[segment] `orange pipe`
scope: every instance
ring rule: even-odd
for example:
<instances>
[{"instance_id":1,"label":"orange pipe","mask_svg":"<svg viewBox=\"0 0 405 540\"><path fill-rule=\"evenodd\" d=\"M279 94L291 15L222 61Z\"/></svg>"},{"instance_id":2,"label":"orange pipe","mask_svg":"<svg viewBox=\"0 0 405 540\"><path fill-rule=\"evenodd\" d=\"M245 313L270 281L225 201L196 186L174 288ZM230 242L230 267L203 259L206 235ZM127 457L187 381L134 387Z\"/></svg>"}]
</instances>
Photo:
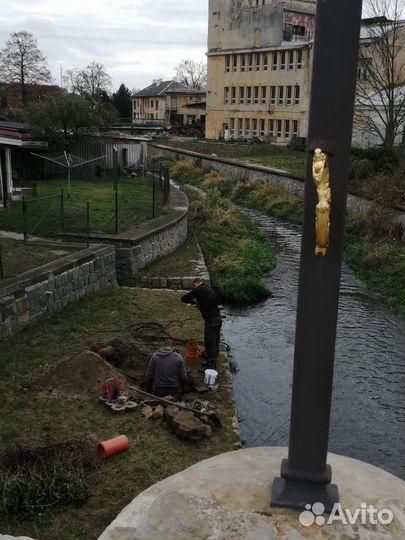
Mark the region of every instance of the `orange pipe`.
<instances>
[{"instance_id":1,"label":"orange pipe","mask_svg":"<svg viewBox=\"0 0 405 540\"><path fill-rule=\"evenodd\" d=\"M120 435L112 439L100 442L98 445L98 451L100 456L104 459L114 454L127 450L129 447L129 441L128 437L124 435Z\"/></svg>"}]
</instances>

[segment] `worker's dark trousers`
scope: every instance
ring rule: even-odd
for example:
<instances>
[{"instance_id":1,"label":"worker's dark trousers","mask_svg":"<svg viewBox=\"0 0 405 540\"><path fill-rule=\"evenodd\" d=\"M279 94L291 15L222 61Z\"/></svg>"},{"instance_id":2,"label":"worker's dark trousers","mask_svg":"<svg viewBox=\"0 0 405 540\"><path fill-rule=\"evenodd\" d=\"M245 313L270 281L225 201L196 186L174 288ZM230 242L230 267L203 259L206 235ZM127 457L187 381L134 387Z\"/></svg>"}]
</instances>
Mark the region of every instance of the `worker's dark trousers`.
<instances>
[{"instance_id":1,"label":"worker's dark trousers","mask_svg":"<svg viewBox=\"0 0 405 540\"><path fill-rule=\"evenodd\" d=\"M219 316L205 321L204 335L205 347L208 359L207 364L209 368L216 369L216 364L219 353L220 334L222 323L222 317Z\"/></svg>"}]
</instances>

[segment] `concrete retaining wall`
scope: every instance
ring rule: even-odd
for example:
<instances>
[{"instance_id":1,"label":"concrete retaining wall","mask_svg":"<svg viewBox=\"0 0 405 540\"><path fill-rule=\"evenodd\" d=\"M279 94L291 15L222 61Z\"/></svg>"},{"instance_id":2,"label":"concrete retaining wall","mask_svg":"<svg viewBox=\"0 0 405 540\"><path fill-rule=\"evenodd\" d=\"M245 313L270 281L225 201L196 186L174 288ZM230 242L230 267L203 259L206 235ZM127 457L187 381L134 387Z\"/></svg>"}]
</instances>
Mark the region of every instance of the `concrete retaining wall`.
<instances>
[{"instance_id":1,"label":"concrete retaining wall","mask_svg":"<svg viewBox=\"0 0 405 540\"><path fill-rule=\"evenodd\" d=\"M92 246L77 252L73 253L22 274L14 278L3 280L0 284L0 341L5 339L17 332L31 322L44 317L60 309L84 295L98 290L116 285L115 254L113 246Z\"/></svg>"}]
</instances>

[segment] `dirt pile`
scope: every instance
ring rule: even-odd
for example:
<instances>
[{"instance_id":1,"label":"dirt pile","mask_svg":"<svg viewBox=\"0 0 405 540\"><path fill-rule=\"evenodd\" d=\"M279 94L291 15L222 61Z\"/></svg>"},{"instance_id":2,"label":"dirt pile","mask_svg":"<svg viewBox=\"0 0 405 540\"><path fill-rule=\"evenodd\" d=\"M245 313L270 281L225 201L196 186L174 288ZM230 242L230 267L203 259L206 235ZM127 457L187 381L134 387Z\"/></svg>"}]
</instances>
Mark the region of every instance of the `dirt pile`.
<instances>
[{"instance_id":1,"label":"dirt pile","mask_svg":"<svg viewBox=\"0 0 405 540\"><path fill-rule=\"evenodd\" d=\"M139 382L143 380L151 355L130 342L124 342L117 339L107 345L97 350L97 352L111 364L133 379Z\"/></svg>"},{"instance_id":2,"label":"dirt pile","mask_svg":"<svg viewBox=\"0 0 405 540\"><path fill-rule=\"evenodd\" d=\"M84 351L70 358L60 360L54 365L49 367L37 378L27 385L27 388L31 390L49 393L51 395L58 395L62 394L81 397L92 395L100 395L102 384L109 378L115 377L125 383L126 379L119 371L115 369L98 354L91 351Z\"/></svg>"}]
</instances>

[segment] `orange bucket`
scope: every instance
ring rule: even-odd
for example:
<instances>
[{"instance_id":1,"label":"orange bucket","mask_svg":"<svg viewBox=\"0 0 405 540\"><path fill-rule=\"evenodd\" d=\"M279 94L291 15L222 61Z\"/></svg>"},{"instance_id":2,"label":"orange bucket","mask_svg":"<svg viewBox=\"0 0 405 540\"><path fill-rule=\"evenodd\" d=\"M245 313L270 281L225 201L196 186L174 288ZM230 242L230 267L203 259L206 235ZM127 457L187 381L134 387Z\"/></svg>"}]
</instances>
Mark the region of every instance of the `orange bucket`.
<instances>
[{"instance_id":1,"label":"orange bucket","mask_svg":"<svg viewBox=\"0 0 405 540\"><path fill-rule=\"evenodd\" d=\"M186 359L187 363L192 364L196 362L199 355L199 349L198 342L195 340L191 340L187 342L186 349Z\"/></svg>"},{"instance_id":2,"label":"orange bucket","mask_svg":"<svg viewBox=\"0 0 405 540\"><path fill-rule=\"evenodd\" d=\"M100 442L98 445L98 451L100 456L104 459L114 454L127 450L129 447L129 441L128 437L124 435L120 435L112 439Z\"/></svg>"}]
</instances>

